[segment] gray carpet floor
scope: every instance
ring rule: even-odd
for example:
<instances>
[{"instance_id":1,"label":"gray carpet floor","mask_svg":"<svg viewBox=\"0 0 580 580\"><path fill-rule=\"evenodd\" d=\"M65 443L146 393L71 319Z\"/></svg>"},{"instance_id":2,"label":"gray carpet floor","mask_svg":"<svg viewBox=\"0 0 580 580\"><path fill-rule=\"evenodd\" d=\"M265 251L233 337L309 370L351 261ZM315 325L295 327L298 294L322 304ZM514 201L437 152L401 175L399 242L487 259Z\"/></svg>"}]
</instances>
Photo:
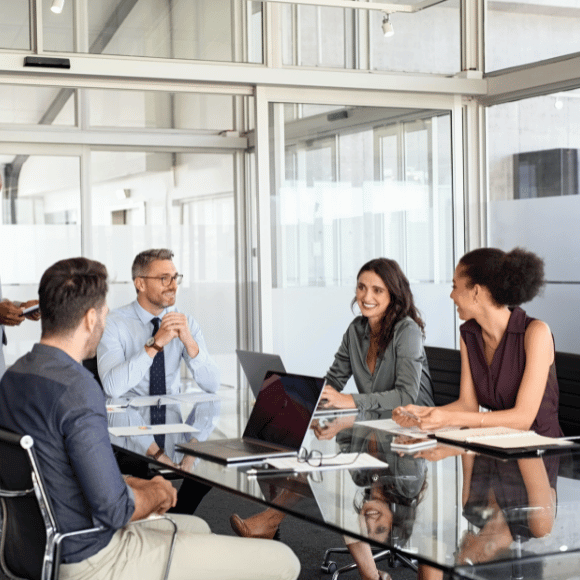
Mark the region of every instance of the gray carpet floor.
<instances>
[{"instance_id":1,"label":"gray carpet floor","mask_svg":"<svg viewBox=\"0 0 580 580\"><path fill-rule=\"evenodd\" d=\"M281 540L292 548L300 560L302 568L299 580L330 580L331 575L322 572L320 568L326 548L344 546L342 538L339 534L291 516L287 516L280 527L281 535ZM214 488L205 497L196 511L196 515L206 520L214 533L234 535L229 523L229 516L235 512L243 518L250 516L264 509L263 505L233 495ZM416 580L416 573L409 568L403 567L389 568L386 562L380 562L379 568L388 571L394 580ZM359 580L359 574L354 570L339 577L345 580ZM339 566L353 562L347 555L340 555L335 558Z\"/></svg>"}]
</instances>

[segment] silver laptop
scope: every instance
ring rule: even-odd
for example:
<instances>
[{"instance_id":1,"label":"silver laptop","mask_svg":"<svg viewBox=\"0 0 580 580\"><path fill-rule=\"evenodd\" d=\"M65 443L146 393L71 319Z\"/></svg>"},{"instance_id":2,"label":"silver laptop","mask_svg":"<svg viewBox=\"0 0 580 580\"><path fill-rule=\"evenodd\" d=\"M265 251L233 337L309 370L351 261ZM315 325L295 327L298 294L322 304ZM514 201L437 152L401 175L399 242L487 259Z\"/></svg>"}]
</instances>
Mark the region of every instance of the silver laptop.
<instances>
[{"instance_id":1,"label":"silver laptop","mask_svg":"<svg viewBox=\"0 0 580 580\"><path fill-rule=\"evenodd\" d=\"M237 349L236 351L239 361L246 376L251 389L256 399L261 388L264 377L269 370L277 372L286 372L284 365L279 355L259 352L248 351ZM341 415L358 415L358 409L350 409L324 408L320 407L316 409L315 417L321 417Z\"/></svg>"},{"instance_id":2,"label":"silver laptop","mask_svg":"<svg viewBox=\"0 0 580 580\"><path fill-rule=\"evenodd\" d=\"M267 371L271 371L285 373L286 370L280 356L275 354L248 351L236 349L236 353L241 366L248 381L255 398L257 398L266 375Z\"/></svg>"},{"instance_id":3,"label":"silver laptop","mask_svg":"<svg viewBox=\"0 0 580 580\"><path fill-rule=\"evenodd\" d=\"M320 397L325 379L301 375L268 371L264 379L244 432L242 438L199 442L193 441L177 445L182 451L227 464L251 461L256 461L273 457L294 456L298 453L309 427Z\"/></svg>"}]
</instances>

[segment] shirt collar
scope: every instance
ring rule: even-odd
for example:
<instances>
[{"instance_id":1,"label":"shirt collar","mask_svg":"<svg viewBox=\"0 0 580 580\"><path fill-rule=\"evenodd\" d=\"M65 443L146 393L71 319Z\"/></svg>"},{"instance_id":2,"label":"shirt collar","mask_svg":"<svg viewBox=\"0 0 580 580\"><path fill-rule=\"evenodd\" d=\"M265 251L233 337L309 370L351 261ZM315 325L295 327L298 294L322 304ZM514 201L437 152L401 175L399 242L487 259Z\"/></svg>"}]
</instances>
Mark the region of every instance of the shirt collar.
<instances>
[{"instance_id":1,"label":"shirt collar","mask_svg":"<svg viewBox=\"0 0 580 580\"><path fill-rule=\"evenodd\" d=\"M134 302L134 307L135 313L139 319L143 324L147 324L151 322L155 318L163 319L164 315L168 313L176 310L174 306L168 307L163 310L160 314L154 315L149 312L142 307L136 299Z\"/></svg>"},{"instance_id":2,"label":"shirt collar","mask_svg":"<svg viewBox=\"0 0 580 580\"><path fill-rule=\"evenodd\" d=\"M60 348L53 346L45 344L39 343L35 343L31 351L34 355L47 356L58 359L64 364L68 364L73 363L82 366L79 362L72 358L70 355Z\"/></svg>"},{"instance_id":3,"label":"shirt collar","mask_svg":"<svg viewBox=\"0 0 580 580\"><path fill-rule=\"evenodd\" d=\"M512 309L510 308L511 312L512 310L506 331L512 333L526 333L525 319L526 321L526 314L524 310L517 306Z\"/></svg>"}]
</instances>

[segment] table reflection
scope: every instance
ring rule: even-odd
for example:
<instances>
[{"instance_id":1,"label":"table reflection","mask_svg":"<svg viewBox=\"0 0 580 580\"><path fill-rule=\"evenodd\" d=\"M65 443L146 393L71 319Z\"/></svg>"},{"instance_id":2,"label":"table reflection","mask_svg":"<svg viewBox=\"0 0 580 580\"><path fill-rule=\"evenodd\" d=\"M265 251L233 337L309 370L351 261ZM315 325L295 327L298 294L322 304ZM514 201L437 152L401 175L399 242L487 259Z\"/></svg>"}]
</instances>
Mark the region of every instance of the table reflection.
<instances>
[{"instance_id":1,"label":"table reflection","mask_svg":"<svg viewBox=\"0 0 580 580\"><path fill-rule=\"evenodd\" d=\"M221 400L217 397L212 400L206 400L192 403L172 404L163 405L166 410L166 425L184 425L193 427L194 432L187 432L165 433L165 454L170 461L170 465L185 469L189 469L195 462L196 458L190 455L185 455L175 446L193 440L203 441L208 439L218 424L221 407ZM145 455L144 450L148 449L154 440L151 433L150 410L154 405L141 405L138 397L127 401L127 406L119 411L108 413L108 427L125 428L135 428L139 431L139 435L123 436L117 436L110 433L110 437L112 444L129 451Z\"/></svg>"},{"instance_id":2,"label":"table reflection","mask_svg":"<svg viewBox=\"0 0 580 580\"><path fill-rule=\"evenodd\" d=\"M385 468L361 469L343 468L300 475L252 477L247 474L250 466L231 467L189 455L191 465L179 471L209 485L216 485L262 502L266 507L258 508L252 517L239 521L233 516L232 526L239 534L273 538L288 513L341 532L346 539L389 547L431 567L421 566L422 578L443 578L443 571L451 572L460 568L476 577L480 567L504 563L514 578L532 555L548 557L561 551L580 549L580 533L576 524L580 505L580 454L576 452L508 460L476 453L445 444L413 453L404 453L391 449L394 435L358 422L382 417L368 412L357 416L342 416L314 419L304 444L309 451L318 450L326 457L340 453L367 453L385 463ZM193 436L207 439L238 436L244 428L251 406L238 392L232 393L220 405L201 403L182 414L200 431ZM125 418L120 414L111 415L110 424L130 424L134 411L129 408ZM113 442L126 449L132 450L131 438L118 438ZM182 461L176 453L173 460Z\"/></svg>"},{"instance_id":3,"label":"table reflection","mask_svg":"<svg viewBox=\"0 0 580 580\"><path fill-rule=\"evenodd\" d=\"M356 487L356 491L352 501L353 508L358 516L358 523L361 535L379 542L397 547L404 547L411 536L416 517L417 509L423 498L427 483L427 472L425 460L411 455L395 453L391 449L393 435L366 427L356 427L351 429L341 430L337 435L336 440L342 453L367 453L386 463L388 467L379 470L373 469L349 470L350 475Z\"/></svg>"}]
</instances>

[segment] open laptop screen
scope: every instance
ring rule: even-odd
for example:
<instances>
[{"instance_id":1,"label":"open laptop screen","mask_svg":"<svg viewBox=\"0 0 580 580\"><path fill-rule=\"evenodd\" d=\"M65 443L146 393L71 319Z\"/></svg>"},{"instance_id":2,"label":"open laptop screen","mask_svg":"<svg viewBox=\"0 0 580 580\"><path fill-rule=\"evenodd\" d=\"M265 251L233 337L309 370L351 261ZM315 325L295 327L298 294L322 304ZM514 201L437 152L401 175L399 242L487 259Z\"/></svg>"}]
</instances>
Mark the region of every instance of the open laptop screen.
<instances>
[{"instance_id":1,"label":"open laptop screen","mask_svg":"<svg viewBox=\"0 0 580 580\"><path fill-rule=\"evenodd\" d=\"M324 379L300 375L268 371L265 378L243 435L244 438L250 438L291 448L298 450L302 444L322 391Z\"/></svg>"}]
</instances>

